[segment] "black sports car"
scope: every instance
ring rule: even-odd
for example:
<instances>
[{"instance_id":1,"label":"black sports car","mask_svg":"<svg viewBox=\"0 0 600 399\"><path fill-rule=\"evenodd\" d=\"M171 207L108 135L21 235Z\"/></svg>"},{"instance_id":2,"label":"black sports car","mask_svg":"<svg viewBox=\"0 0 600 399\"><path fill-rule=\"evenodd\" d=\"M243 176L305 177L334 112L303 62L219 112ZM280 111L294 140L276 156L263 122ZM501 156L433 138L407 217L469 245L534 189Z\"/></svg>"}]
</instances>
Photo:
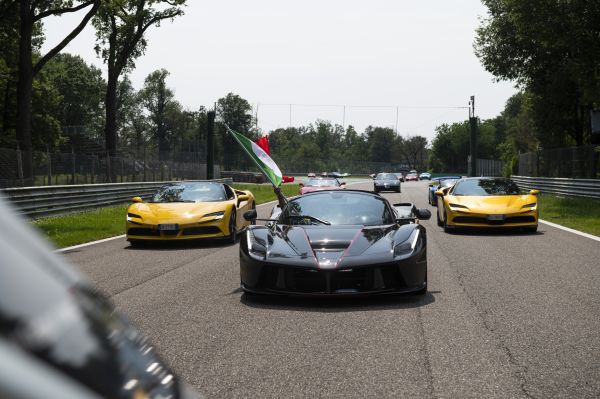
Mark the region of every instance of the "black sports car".
<instances>
[{"instance_id":1,"label":"black sports car","mask_svg":"<svg viewBox=\"0 0 600 399\"><path fill-rule=\"evenodd\" d=\"M382 191L394 191L400 193L401 191L401 186L399 178L393 173L380 173L375 176L374 181L374 190L376 193Z\"/></svg>"},{"instance_id":2,"label":"black sports car","mask_svg":"<svg viewBox=\"0 0 600 399\"><path fill-rule=\"evenodd\" d=\"M240 241L240 262L241 284L244 291L250 293L328 296L399 293L411 293L424 294L427 288L427 268L426 229L418 223L417 219L430 219L431 213L425 209L418 209L412 204L391 204L378 194L356 190L333 190L310 193L291 199L283 209L275 207L267 226L253 225L245 232ZM247 220L256 220L256 210L246 212L244 216Z\"/></svg>"}]
</instances>

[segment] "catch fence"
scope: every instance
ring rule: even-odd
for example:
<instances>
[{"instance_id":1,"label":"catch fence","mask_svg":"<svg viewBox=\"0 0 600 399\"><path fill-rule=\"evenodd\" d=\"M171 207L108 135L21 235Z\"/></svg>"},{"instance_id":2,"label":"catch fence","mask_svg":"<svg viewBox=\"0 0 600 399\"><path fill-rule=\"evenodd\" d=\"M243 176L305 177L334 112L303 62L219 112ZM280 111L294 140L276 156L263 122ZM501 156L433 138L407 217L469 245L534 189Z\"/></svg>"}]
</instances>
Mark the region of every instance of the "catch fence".
<instances>
[{"instance_id":1,"label":"catch fence","mask_svg":"<svg viewBox=\"0 0 600 399\"><path fill-rule=\"evenodd\" d=\"M591 179L596 179L600 178L600 146L590 145L585 146L541 150L537 152L524 153L519 155L519 168L519 176L542 177L576 178Z\"/></svg>"},{"instance_id":2,"label":"catch fence","mask_svg":"<svg viewBox=\"0 0 600 399\"><path fill-rule=\"evenodd\" d=\"M12 149L0 148L0 188L62 185L137 182L148 182L185 179L190 180L207 178L207 169L205 159L196 153L182 153L177 156L165 161L150 157L134 157L126 155L112 156L106 153L92 154L71 153L31 152L33 177L24 176L24 161L28 154L23 151ZM215 178L220 177L220 166L215 166L213 174Z\"/></svg>"}]
</instances>

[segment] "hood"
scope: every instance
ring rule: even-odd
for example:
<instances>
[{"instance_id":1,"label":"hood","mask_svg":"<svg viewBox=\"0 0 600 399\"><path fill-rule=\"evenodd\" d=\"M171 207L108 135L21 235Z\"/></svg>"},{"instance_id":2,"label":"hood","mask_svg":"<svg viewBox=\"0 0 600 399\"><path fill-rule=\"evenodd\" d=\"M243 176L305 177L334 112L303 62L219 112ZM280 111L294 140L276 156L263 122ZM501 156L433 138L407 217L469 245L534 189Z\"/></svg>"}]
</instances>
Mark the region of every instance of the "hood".
<instances>
[{"instance_id":1,"label":"hood","mask_svg":"<svg viewBox=\"0 0 600 399\"><path fill-rule=\"evenodd\" d=\"M278 226L272 237L268 240L267 261L277 262L285 257L287 263L310 267L317 267L323 269L333 269L345 266L352 266L357 262L357 258L365 260L361 255L369 256L369 262L376 263L380 257L382 262L391 261L394 242L400 242L408 238L414 227L393 225L376 227L350 225L346 226Z\"/></svg>"},{"instance_id":2,"label":"hood","mask_svg":"<svg viewBox=\"0 0 600 399\"><path fill-rule=\"evenodd\" d=\"M141 203L130 205L127 212L140 215L144 223L152 224L165 223L174 223L183 224L197 222L199 218L207 214L215 212L224 211L229 203L227 202L196 202L192 203Z\"/></svg>"},{"instance_id":3,"label":"hood","mask_svg":"<svg viewBox=\"0 0 600 399\"><path fill-rule=\"evenodd\" d=\"M537 202L537 198L535 196L527 195L505 195L501 196L448 196L448 202L465 206L471 211L492 214L498 214L513 213L521 211L523 205Z\"/></svg>"},{"instance_id":4,"label":"hood","mask_svg":"<svg viewBox=\"0 0 600 399\"><path fill-rule=\"evenodd\" d=\"M306 193L319 191L330 190L338 190L342 189L341 187L337 186L318 186L320 187L312 186L305 186L300 189L300 194L304 194Z\"/></svg>"}]
</instances>

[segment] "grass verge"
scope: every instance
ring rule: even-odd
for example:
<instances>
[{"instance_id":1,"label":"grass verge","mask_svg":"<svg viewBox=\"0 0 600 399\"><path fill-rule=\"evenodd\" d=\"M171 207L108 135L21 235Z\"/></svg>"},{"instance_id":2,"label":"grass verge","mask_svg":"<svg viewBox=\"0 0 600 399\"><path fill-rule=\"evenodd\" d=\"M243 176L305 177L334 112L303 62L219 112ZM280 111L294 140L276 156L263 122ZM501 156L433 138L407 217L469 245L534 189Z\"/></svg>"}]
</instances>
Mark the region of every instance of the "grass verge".
<instances>
[{"instance_id":1,"label":"grass verge","mask_svg":"<svg viewBox=\"0 0 600 399\"><path fill-rule=\"evenodd\" d=\"M30 222L40 230L42 234L56 246L62 248L124 234L126 209L129 204L123 204L115 206L93 209L89 211L41 219ZM256 204L260 204L275 200L276 196L273 192L272 186L268 185L244 184L233 184L234 189L249 190L255 195ZM298 194L299 186L295 184L281 186L285 195L289 197Z\"/></svg>"},{"instance_id":2,"label":"grass verge","mask_svg":"<svg viewBox=\"0 0 600 399\"><path fill-rule=\"evenodd\" d=\"M554 195L543 194L539 196L539 211L541 219L584 232L598 236L600 236L600 200L592 199L552 196Z\"/></svg>"}]
</instances>

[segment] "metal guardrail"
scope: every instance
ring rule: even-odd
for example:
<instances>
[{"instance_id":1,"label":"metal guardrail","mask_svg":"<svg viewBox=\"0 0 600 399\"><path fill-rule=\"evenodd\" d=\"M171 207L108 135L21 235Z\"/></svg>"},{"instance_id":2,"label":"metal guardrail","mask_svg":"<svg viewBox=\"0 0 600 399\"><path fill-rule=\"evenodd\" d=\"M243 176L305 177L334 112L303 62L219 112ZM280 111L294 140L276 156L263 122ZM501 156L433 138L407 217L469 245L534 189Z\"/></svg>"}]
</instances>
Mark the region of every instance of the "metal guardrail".
<instances>
[{"instance_id":1,"label":"metal guardrail","mask_svg":"<svg viewBox=\"0 0 600 399\"><path fill-rule=\"evenodd\" d=\"M511 176L511 179L516 182L519 187L525 189L539 189L543 194L548 193L568 196L592 198L600 199L600 179L581 179L559 178L532 177L520 176Z\"/></svg>"},{"instance_id":2,"label":"metal guardrail","mask_svg":"<svg viewBox=\"0 0 600 399\"><path fill-rule=\"evenodd\" d=\"M105 206L127 202L134 196L140 196L145 199L150 198L158 188L168 183L178 183L176 182L138 182L134 183L121 183L53 186L17 188L4 189L0 191L16 208L22 215L32 218L36 218L72 212L89 208ZM232 184L232 179L216 179L214 181Z\"/></svg>"}]
</instances>

